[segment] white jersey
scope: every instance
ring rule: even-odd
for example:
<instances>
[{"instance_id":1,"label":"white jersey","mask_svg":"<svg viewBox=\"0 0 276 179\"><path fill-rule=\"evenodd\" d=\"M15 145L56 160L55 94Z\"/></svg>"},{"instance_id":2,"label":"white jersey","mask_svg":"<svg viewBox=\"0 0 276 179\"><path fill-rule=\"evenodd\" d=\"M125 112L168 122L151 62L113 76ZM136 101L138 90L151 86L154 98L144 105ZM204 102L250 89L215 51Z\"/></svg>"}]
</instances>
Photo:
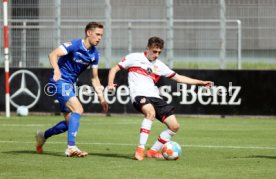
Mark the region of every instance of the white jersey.
<instances>
[{"instance_id":1,"label":"white jersey","mask_svg":"<svg viewBox=\"0 0 276 179\"><path fill-rule=\"evenodd\" d=\"M146 58L145 53L132 53L128 55L122 60L122 61L118 63L118 65L121 69L125 69L128 70L128 82L130 90L130 96L133 103L136 96L141 96L161 98L159 94L159 91L155 83L157 83L161 75L170 78L177 74L166 65L164 63L157 59L151 62Z\"/></svg>"}]
</instances>

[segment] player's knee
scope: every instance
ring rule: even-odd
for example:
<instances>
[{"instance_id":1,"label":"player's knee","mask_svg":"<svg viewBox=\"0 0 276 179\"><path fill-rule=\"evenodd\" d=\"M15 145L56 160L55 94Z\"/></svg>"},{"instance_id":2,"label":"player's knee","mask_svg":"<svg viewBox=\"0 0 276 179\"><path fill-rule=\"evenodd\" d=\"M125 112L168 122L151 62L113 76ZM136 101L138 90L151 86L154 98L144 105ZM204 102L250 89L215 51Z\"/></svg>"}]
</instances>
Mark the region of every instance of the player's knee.
<instances>
[{"instance_id":1,"label":"player's knee","mask_svg":"<svg viewBox=\"0 0 276 179\"><path fill-rule=\"evenodd\" d=\"M180 126L181 125L177 122L173 124L169 127L171 131L175 132L175 133L179 130Z\"/></svg>"},{"instance_id":2,"label":"player's knee","mask_svg":"<svg viewBox=\"0 0 276 179\"><path fill-rule=\"evenodd\" d=\"M80 114L80 115L83 114L84 110L83 111L83 107L76 107L78 108L74 108L72 112L74 112Z\"/></svg>"},{"instance_id":3,"label":"player's knee","mask_svg":"<svg viewBox=\"0 0 276 179\"><path fill-rule=\"evenodd\" d=\"M81 106L78 110L79 115L80 114L83 114L84 110Z\"/></svg>"},{"instance_id":4,"label":"player's knee","mask_svg":"<svg viewBox=\"0 0 276 179\"><path fill-rule=\"evenodd\" d=\"M145 116L147 119L154 120L155 118L155 111L151 111L153 110L146 112Z\"/></svg>"}]
</instances>

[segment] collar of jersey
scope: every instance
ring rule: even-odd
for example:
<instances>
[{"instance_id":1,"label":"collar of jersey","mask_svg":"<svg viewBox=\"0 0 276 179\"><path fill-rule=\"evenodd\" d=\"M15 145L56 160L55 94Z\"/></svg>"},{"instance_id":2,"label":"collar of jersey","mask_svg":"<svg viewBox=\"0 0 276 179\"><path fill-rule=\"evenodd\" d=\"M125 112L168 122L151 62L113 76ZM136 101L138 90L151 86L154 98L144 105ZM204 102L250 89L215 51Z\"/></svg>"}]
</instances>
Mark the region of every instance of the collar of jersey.
<instances>
[{"instance_id":1,"label":"collar of jersey","mask_svg":"<svg viewBox=\"0 0 276 179\"><path fill-rule=\"evenodd\" d=\"M94 46L90 47L92 48L88 50L85 46L84 44L84 40L83 39L81 40L83 48L87 51L90 51L94 49Z\"/></svg>"}]
</instances>

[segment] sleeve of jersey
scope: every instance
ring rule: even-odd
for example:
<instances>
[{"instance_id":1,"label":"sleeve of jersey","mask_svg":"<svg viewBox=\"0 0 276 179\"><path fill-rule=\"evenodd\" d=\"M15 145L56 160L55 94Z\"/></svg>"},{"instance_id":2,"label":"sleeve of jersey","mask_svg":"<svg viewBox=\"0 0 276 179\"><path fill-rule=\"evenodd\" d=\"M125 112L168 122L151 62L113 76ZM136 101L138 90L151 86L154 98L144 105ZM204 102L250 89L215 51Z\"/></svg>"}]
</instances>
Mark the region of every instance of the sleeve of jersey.
<instances>
[{"instance_id":1,"label":"sleeve of jersey","mask_svg":"<svg viewBox=\"0 0 276 179\"><path fill-rule=\"evenodd\" d=\"M61 48L65 55L66 55L72 51L73 51L74 47L73 43L71 42L66 42L64 43L58 47Z\"/></svg>"},{"instance_id":2,"label":"sleeve of jersey","mask_svg":"<svg viewBox=\"0 0 276 179\"><path fill-rule=\"evenodd\" d=\"M176 72L172 70L166 65L162 63L162 68L161 73L162 71L162 76L164 76L168 78L173 78L171 77L175 76Z\"/></svg>"},{"instance_id":3,"label":"sleeve of jersey","mask_svg":"<svg viewBox=\"0 0 276 179\"><path fill-rule=\"evenodd\" d=\"M128 66L129 68L132 64L131 61L132 61L130 56L127 56L124 58L117 64L120 68L121 69L128 69Z\"/></svg>"},{"instance_id":4,"label":"sleeve of jersey","mask_svg":"<svg viewBox=\"0 0 276 179\"><path fill-rule=\"evenodd\" d=\"M91 68L98 68L99 59L99 55L97 52L95 55L95 60L91 63L90 67L91 65Z\"/></svg>"}]
</instances>

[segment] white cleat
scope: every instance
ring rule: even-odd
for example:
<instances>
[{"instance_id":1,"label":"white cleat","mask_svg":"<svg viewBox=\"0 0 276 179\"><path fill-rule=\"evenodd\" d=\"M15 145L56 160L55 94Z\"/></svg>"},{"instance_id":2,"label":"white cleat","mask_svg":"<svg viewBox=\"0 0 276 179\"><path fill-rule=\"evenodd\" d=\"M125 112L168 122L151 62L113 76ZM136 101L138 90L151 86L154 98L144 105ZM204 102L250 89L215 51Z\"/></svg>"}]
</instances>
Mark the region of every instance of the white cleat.
<instances>
[{"instance_id":1,"label":"white cleat","mask_svg":"<svg viewBox=\"0 0 276 179\"><path fill-rule=\"evenodd\" d=\"M68 147L65 152L65 155L68 157L84 157L88 155L88 153L84 151L82 151L79 149L77 148L79 147L74 147L70 148Z\"/></svg>"}]
</instances>

